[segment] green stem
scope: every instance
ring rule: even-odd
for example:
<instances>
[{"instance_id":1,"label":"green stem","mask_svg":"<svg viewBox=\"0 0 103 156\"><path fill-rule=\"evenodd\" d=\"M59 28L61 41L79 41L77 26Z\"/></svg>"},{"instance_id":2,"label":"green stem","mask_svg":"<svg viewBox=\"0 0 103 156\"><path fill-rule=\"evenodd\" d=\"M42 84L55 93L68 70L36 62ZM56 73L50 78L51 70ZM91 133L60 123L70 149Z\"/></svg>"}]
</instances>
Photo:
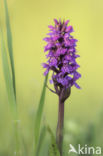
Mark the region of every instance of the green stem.
<instances>
[{"instance_id":1,"label":"green stem","mask_svg":"<svg viewBox=\"0 0 103 156\"><path fill-rule=\"evenodd\" d=\"M58 117L58 121L56 135L56 140L60 154L60 156L62 156L62 152L63 140L63 134L64 120L64 102L62 102L59 98L59 104Z\"/></svg>"}]
</instances>

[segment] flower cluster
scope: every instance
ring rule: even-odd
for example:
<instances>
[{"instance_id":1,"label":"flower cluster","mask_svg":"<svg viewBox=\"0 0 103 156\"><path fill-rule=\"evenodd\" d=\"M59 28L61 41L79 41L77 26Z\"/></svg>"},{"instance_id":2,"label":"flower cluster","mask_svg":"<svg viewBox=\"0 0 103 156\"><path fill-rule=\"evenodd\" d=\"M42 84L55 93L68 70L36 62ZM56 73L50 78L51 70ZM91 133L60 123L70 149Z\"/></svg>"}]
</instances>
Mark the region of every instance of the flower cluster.
<instances>
[{"instance_id":1,"label":"flower cluster","mask_svg":"<svg viewBox=\"0 0 103 156\"><path fill-rule=\"evenodd\" d=\"M79 66L76 61L76 58L80 56L78 54L77 56L76 48L76 44L77 40L73 38L74 37L70 34L73 32L73 27L69 25L68 27L69 20L65 21L58 20L54 19L55 24L53 27L52 25L48 26L50 30L49 34L48 34L49 36L43 39L47 42L47 45L45 47L44 52L48 52L47 56L46 54L47 59L47 63L44 63L42 64L44 68L46 68L44 75L48 75L46 74L51 70L53 71L52 78L53 83L55 81L58 86L62 87L69 88L74 85L78 88L80 88L78 84L75 82L81 77L80 73L77 72L77 70L79 67Z\"/></svg>"}]
</instances>

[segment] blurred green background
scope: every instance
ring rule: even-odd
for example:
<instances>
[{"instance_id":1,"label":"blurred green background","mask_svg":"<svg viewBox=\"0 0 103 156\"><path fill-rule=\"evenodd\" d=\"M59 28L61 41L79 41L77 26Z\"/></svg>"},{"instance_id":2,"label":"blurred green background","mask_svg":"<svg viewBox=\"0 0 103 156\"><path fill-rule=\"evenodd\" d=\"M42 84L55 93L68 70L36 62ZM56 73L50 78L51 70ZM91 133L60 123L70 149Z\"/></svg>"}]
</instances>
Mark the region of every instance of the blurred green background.
<instances>
[{"instance_id":1,"label":"blurred green background","mask_svg":"<svg viewBox=\"0 0 103 156\"><path fill-rule=\"evenodd\" d=\"M78 53L81 57L77 60L81 67L78 71L82 74L82 78L78 82L82 89L78 91L74 86L72 89L72 93L70 98L66 101L65 108L65 120L74 120L85 126L90 122L94 122L98 120L99 113L103 109L102 105L103 105L103 67L103 38L102 40L103 32L103 0L50 0L8 0L8 5L12 31L13 39L13 43L14 57L16 77L17 97L18 107L20 119L21 129L26 140L31 140L33 131L32 128L33 127L32 123L39 99L44 80L43 71L44 71L41 65L41 63L45 61L45 55L43 49L45 43L42 39L45 37L48 32L48 25L53 24L53 19L56 18L66 19L70 19L70 24L73 25L75 31L73 34L78 40L77 47ZM12 125L11 127L12 120L7 97L5 86L1 60L1 52L0 54L0 150L5 150L10 144L12 132ZM45 119L50 125L54 129L56 128L57 118L58 101L58 97L49 91L47 90L44 112ZM3 0L0 0L0 13L1 23L5 34L6 29L5 22L5 16L4 9Z\"/></svg>"}]
</instances>

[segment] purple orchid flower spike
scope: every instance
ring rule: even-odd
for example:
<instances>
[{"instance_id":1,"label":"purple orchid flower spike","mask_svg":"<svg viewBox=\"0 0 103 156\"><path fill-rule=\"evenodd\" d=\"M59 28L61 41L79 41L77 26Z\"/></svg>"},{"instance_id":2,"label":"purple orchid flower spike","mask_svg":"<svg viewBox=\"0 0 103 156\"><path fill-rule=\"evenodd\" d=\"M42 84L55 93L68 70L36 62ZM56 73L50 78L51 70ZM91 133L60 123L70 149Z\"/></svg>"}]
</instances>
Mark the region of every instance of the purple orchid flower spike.
<instances>
[{"instance_id":1,"label":"purple orchid flower spike","mask_svg":"<svg viewBox=\"0 0 103 156\"><path fill-rule=\"evenodd\" d=\"M52 75L52 79L51 81L53 82L55 90L55 92L59 97L59 111L58 118L57 135L57 139L56 137L58 147L60 152L60 155L62 156L62 151L63 133L64 114L64 103L66 99L70 96L71 88L73 86L74 86L79 89L80 89L80 87L77 83L76 81L81 77L81 74L76 70L80 67L76 61L76 58L80 57L78 56L76 50L76 44L77 40L70 34L74 31L72 26L70 24L68 27L69 20L65 21L54 19L54 21L55 25L53 27L52 25L48 26L50 30L49 35L48 33L49 36L43 39L47 42L47 44L44 49L44 50L47 54L46 56L48 60L47 61L46 63L43 63L43 67L47 69L46 70L44 73L45 76L49 71L53 71ZM50 91L52 91L51 88Z\"/></svg>"}]
</instances>

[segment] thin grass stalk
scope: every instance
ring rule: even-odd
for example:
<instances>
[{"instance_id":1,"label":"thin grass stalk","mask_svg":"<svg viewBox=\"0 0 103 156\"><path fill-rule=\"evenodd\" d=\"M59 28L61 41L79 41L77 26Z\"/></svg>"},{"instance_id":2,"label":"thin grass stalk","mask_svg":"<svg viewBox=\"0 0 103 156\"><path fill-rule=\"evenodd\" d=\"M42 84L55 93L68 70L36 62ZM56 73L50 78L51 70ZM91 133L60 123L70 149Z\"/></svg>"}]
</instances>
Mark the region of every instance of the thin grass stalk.
<instances>
[{"instance_id":1,"label":"thin grass stalk","mask_svg":"<svg viewBox=\"0 0 103 156\"><path fill-rule=\"evenodd\" d=\"M47 127L44 125L41 131L38 143L36 150L35 154L36 152L36 156L39 156L40 151L43 144L44 139L46 135Z\"/></svg>"},{"instance_id":2,"label":"thin grass stalk","mask_svg":"<svg viewBox=\"0 0 103 156\"><path fill-rule=\"evenodd\" d=\"M13 85L15 96L16 99L16 89L15 74L14 61L13 52L13 48L12 41L13 43L12 38L12 36L10 22L8 8L7 4L7 0L4 0L5 13L6 21L7 36L7 41L9 54L11 66L12 73Z\"/></svg>"},{"instance_id":3,"label":"thin grass stalk","mask_svg":"<svg viewBox=\"0 0 103 156\"><path fill-rule=\"evenodd\" d=\"M38 147L37 147L39 143L38 144L40 133L40 129L42 117L44 105L45 102L46 88L48 78L48 74L45 78L43 88L42 90L40 99L37 111L35 119L34 130L34 142L33 151L33 155L34 155L37 156L35 155Z\"/></svg>"},{"instance_id":4,"label":"thin grass stalk","mask_svg":"<svg viewBox=\"0 0 103 156\"><path fill-rule=\"evenodd\" d=\"M13 83L13 88L15 99L15 109L14 114L16 114L16 117L14 117L14 129L16 144L16 155L20 154L19 153L19 136L18 121L19 121L18 118L17 108L16 95L16 89L15 74L14 62L13 51L13 46L12 42L13 43L11 30L10 21L8 9L7 2L7 0L4 0L5 15L6 21L7 38L8 51L9 53L10 64L12 75L11 73L12 77L12 82L11 86Z\"/></svg>"},{"instance_id":5,"label":"thin grass stalk","mask_svg":"<svg viewBox=\"0 0 103 156\"><path fill-rule=\"evenodd\" d=\"M3 37L3 33L1 29L0 31L1 41L1 45L2 61L3 68L5 83L6 87L8 96L8 99L10 106L12 114L14 129L15 141L15 147L16 145L15 150L15 155L18 156L19 156L19 144L18 129L18 118L17 107L16 102L15 95L13 87L12 77L11 76L10 67L8 61L7 53Z\"/></svg>"}]
</instances>

